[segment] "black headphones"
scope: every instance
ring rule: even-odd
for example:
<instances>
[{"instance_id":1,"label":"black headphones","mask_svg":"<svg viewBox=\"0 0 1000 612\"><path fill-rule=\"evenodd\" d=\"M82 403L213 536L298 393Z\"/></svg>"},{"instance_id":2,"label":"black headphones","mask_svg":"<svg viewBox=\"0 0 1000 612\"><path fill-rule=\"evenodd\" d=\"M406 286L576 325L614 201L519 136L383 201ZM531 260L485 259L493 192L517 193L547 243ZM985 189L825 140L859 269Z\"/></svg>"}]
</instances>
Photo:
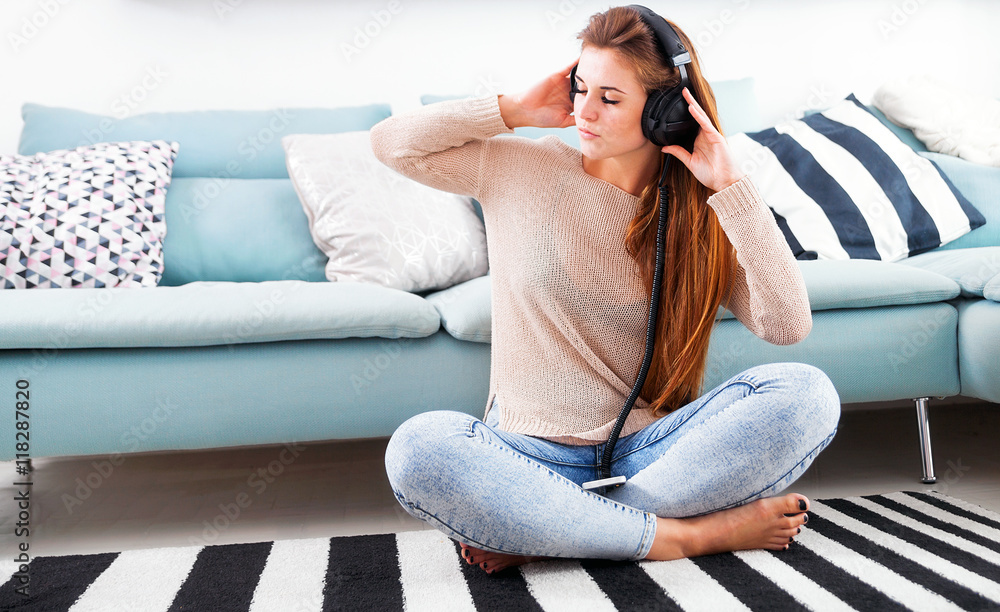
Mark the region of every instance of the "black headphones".
<instances>
[{"instance_id":1,"label":"black headphones","mask_svg":"<svg viewBox=\"0 0 1000 612\"><path fill-rule=\"evenodd\" d=\"M642 114L641 125L644 136L659 147L678 144L691 151L699 129L698 123L690 114L687 103L682 94L683 88L690 85L685 67L691 60L690 55L672 27L661 17L648 8L638 5L631 5L628 7L636 10L645 24L652 29L658 41L668 67L677 67L680 73L680 82L673 88L653 91L649 95ZM571 83L570 92L571 102L575 101L576 87L576 65L570 72Z\"/></svg>"}]
</instances>

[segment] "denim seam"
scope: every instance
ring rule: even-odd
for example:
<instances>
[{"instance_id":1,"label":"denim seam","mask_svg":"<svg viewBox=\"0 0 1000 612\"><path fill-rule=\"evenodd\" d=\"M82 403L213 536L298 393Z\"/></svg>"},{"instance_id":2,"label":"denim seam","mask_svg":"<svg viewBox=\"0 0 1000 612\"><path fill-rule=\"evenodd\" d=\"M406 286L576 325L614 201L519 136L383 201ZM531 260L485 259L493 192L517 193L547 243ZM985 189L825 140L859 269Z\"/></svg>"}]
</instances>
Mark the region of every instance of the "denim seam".
<instances>
[{"instance_id":1,"label":"denim seam","mask_svg":"<svg viewBox=\"0 0 1000 612\"><path fill-rule=\"evenodd\" d=\"M469 537L463 533L454 528L448 523L442 520L438 516L427 511L418 505L402 498L399 501L412 510L427 517L423 519L428 522L433 521L445 528L458 539L476 547L485 550L506 554L524 554L513 551L508 551L489 546Z\"/></svg>"},{"instance_id":2,"label":"denim seam","mask_svg":"<svg viewBox=\"0 0 1000 612\"><path fill-rule=\"evenodd\" d=\"M716 390L716 392L704 398L702 405L668 431L638 447L627 452L614 459L614 461L618 461L644 449L658 442L675 431L694 416L717 395L726 389L737 384L747 384L755 393L758 389L758 386L751 382L741 378L733 381L729 384Z\"/></svg>"},{"instance_id":3,"label":"denim seam","mask_svg":"<svg viewBox=\"0 0 1000 612\"><path fill-rule=\"evenodd\" d=\"M551 458L527 451L521 448L514 449L521 454L541 462L545 462L569 467L584 468L593 468L599 466L599 461L592 464L582 463L574 463ZM471 430L475 422L470 423L470 437L477 436ZM506 442L513 447L514 445L507 441Z\"/></svg>"}]
</instances>

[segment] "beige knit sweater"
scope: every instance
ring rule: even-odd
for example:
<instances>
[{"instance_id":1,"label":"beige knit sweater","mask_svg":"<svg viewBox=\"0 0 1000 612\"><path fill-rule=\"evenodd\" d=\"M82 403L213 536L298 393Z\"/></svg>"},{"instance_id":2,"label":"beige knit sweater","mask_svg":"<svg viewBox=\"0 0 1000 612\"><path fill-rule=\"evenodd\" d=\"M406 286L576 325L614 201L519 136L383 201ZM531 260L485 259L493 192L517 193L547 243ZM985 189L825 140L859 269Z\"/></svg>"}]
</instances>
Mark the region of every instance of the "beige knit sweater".
<instances>
[{"instance_id":1,"label":"beige knit sweater","mask_svg":"<svg viewBox=\"0 0 1000 612\"><path fill-rule=\"evenodd\" d=\"M501 119L497 95L440 102L388 118L371 128L371 142L376 156L393 169L431 187L477 198L484 212L492 280L492 332L490 385L487 412L496 395L502 408L501 428L569 444L593 444L606 439L634 383L642 362L649 303L635 261L626 253L624 236L640 199L584 171L581 152L551 135L537 140L497 135L514 133ZM745 178L708 199L737 252L739 265L731 291L730 307L734 315L756 335L777 345L801 341L811 329L811 311L800 271L772 215L749 179ZM631 434L656 420L640 397L621 435Z\"/></svg>"}]
</instances>

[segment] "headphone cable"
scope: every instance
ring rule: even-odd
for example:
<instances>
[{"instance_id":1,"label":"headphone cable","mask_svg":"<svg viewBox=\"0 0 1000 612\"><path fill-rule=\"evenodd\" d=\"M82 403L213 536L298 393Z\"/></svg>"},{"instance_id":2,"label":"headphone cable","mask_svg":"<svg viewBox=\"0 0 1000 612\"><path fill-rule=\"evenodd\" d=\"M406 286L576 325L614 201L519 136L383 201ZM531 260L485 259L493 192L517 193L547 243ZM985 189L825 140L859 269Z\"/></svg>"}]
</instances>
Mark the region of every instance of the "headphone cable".
<instances>
[{"instance_id":1,"label":"headphone cable","mask_svg":"<svg viewBox=\"0 0 1000 612\"><path fill-rule=\"evenodd\" d=\"M650 307L647 326L645 351L642 364L634 386L617 419L603 451L599 475L602 480L611 478L611 464L613 452L626 420L644 384L652 359L655 342L655 333L665 256L665 235L668 211L666 178L671 156L666 154L659 184L659 218L656 243L656 259ZM625 483L620 483L614 486L620 486Z\"/></svg>"}]
</instances>

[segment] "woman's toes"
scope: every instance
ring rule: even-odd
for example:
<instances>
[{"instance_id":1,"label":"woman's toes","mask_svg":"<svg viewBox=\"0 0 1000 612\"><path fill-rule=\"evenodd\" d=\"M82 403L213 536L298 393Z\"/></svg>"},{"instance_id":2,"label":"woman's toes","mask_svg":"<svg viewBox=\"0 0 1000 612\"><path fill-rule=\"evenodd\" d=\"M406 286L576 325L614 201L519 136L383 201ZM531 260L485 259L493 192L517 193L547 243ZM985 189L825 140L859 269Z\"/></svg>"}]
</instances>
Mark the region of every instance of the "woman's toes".
<instances>
[{"instance_id":1,"label":"woman's toes","mask_svg":"<svg viewBox=\"0 0 1000 612\"><path fill-rule=\"evenodd\" d=\"M798 494L789 494L784 497L784 501L787 505L783 515L790 517L798 515L801 513L808 511L809 505L808 498Z\"/></svg>"},{"instance_id":2,"label":"woman's toes","mask_svg":"<svg viewBox=\"0 0 1000 612\"><path fill-rule=\"evenodd\" d=\"M767 545L760 547L769 550L775 550L773 551L783 550L787 549L789 543L787 539L773 539L767 543Z\"/></svg>"},{"instance_id":3,"label":"woman's toes","mask_svg":"<svg viewBox=\"0 0 1000 612\"><path fill-rule=\"evenodd\" d=\"M470 565L477 565L482 562L488 553L485 551L464 544L460 544L462 548L461 553L462 558Z\"/></svg>"},{"instance_id":4,"label":"woman's toes","mask_svg":"<svg viewBox=\"0 0 1000 612\"><path fill-rule=\"evenodd\" d=\"M501 558L495 558L484 561L478 565L488 574L491 574L500 571L509 565Z\"/></svg>"}]
</instances>

